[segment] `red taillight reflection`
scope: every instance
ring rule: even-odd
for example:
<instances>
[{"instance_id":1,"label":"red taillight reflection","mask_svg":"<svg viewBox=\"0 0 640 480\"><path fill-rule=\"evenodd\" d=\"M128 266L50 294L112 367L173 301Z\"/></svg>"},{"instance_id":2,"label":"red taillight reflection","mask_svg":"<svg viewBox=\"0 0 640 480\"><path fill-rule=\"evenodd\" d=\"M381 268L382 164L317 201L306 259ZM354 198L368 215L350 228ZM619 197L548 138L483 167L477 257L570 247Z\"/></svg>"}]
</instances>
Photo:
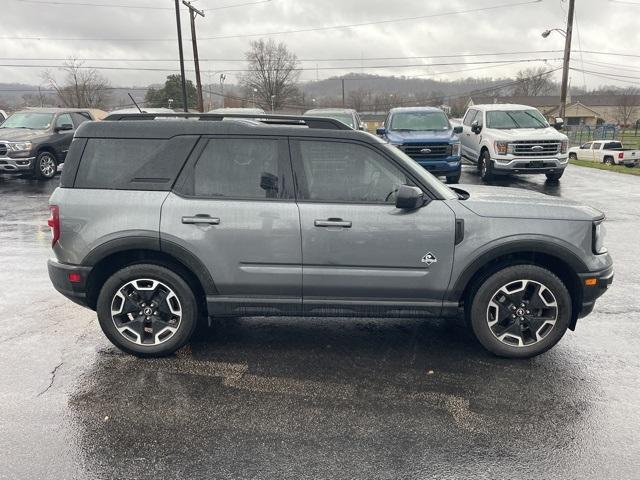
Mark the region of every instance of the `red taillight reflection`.
<instances>
[{"instance_id":1,"label":"red taillight reflection","mask_svg":"<svg viewBox=\"0 0 640 480\"><path fill-rule=\"evenodd\" d=\"M80 273L76 272L70 272L68 275L68 280L73 283L80 283L81 281L81 277Z\"/></svg>"},{"instance_id":2,"label":"red taillight reflection","mask_svg":"<svg viewBox=\"0 0 640 480\"><path fill-rule=\"evenodd\" d=\"M50 205L49 208L50 212L50 216L47 222L49 227L51 228L52 238L52 247L56 244L60 237L60 226L59 211L59 207L55 205Z\"/></svg>"},{"instance_id":3,"label":"red taillight reflection","mask_svg":"<svg viewBox=\"0 0 640 480\"><path fill-rule=\"evenodd\" d=\"M623 152L619 152L618 157L619 159L623 159L624 158L624 154Z\"/></svg>"}]
</instances>

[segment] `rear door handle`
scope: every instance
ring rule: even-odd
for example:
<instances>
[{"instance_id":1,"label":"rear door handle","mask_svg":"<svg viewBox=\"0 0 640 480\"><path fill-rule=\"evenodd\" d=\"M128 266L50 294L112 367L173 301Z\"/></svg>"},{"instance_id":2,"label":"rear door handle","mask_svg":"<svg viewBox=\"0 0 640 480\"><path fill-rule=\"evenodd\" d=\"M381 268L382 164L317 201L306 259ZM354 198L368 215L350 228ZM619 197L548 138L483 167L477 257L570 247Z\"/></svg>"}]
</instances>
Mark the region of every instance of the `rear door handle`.
<instances>
[{"instance_id":1,"label":"rear door handle","mask_svg":"<svg viewBox=\"0 0 640 480\"><path fill-rule=\"evenodd\" d=\"M199 214L194 216L183 216L181 220L183 224L203 224L216 225L220 224L220 219L215 217L210 216L205 214Z\"/></svg>"},{"instance_id":2,"label":"rear door handle","mask_svg":"<svg viewBox=\"0 0 640 480\"><path fill-rule=\"evenodd\" d=\"M334 227L351 228L353 222L349 221L344 221L338 218L330 218L326 220L315 220L313 224L317 227Z\"/></svg>"}]
</instances>

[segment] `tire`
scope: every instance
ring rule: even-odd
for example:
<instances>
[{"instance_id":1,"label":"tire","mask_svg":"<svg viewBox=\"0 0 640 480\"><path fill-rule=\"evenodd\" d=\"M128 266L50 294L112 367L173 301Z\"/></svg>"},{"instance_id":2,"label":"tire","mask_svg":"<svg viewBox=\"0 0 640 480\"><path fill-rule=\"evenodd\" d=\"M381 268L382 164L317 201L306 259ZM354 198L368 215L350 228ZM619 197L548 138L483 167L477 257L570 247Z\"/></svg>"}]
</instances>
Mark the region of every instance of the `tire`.
<instances>
[{"instance_id":1,"label":"tire","mask_svg":"<svg viewBox=\"0 0 640 480\"><path fill-rule=\"evenodd\" d=\"M51 152L45 151L38 154L35 161L33 174L36 179L47 180L52 179L55 175L57 171L57 162L55 157Z\"/></svg>"},{"instance_id":2,"label":"tire","mask_svg":"<svg viewBox=\"0 0 640 480\"><path fill-rule=\"evenodd\" d=\"M569 160L577 160L577 155L574 153L569 153Z\"/></svg>"},{"instance_id":3,"label":"tire","mask_svg":"<svg viewBox=\"0 0 640 480\"><path fill-rule=\"evenodd\" d=\"M612 157L606 157L603 159L603 163L609 165L614 165L614 162Z\"/></svg>"},{"instance_id":4,"label":"tire","mask_svg":"<svg viewBox=\"0 0 640 480\"><path fill-rule=\"evenodd\" d=\"M479 161L480 167L480 171L481 179L486 182L490 181L494 178L493 171L493 163L490 157L488 150L485 150L482 154L480 162Z\"/></svg>"},{"instance_id":5,"label":"tire","mask_svg":"<svg viewBox=\"0 0 640 480\"><path fill-rule=\"evenodd\" d=\"M446 183L449 184L455 184L459 183L460 177L461 177L461 173L460 172L455 175L449 176L446 177Z\"/></svg>"},{"instance_id":6,"label":"tire","mask_svg":"<svg viewBox=\"0 0 640 480\"><path fill-rule=\"evenodd\" d=\"M106 280L100 291L96 309L100 325L107 338L122 351L141 357L160 357L170 355L188 342L197 326L198 314L197 302L192 290L182 277L165 267L152 264L136 264L119 270ZM122 312L112 315L112 310Z\"/></svg>"},{"instance_id":7,"label":"tire","mask_svg":"<svg viewBox=\"0 0 640 480\"><path fill-rule=\"evenodd\" d=\"M466 313L468 322L476 338L485 349L498 356L509 358L529 358L543 353L554 346L564 335L570 323L572 312L572 302L567 288L557 276L545 268L533 265L515 265L497 271L484 280L473 293ZM521 315L514 319L512 315Z\"/></svg>"},{"instance_id":8,"label":"tire","mask_svg":"<svg viewBox=\"0 0 640 480\"><path fill-rule=\"evenodd\" d=\"M563 176L564 172L564 170L560 171L561 172L546 173L546 178L547 176L548 181L557 181Z\"/></svg>"}]
</instances>

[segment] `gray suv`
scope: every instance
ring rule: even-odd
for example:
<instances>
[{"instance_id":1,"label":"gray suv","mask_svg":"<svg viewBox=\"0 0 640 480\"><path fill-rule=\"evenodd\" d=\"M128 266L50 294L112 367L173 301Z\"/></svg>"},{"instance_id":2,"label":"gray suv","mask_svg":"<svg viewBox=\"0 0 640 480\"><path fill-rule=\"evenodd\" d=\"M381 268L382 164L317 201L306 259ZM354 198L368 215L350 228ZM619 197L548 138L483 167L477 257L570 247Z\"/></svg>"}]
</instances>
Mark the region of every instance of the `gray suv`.
<instances>
[{"instance_id":1,"label":"gray suv","mask_svg":"<svg viewBox=\"0 0 640 480\"><path fill-rule=\"evenodd\" d=\"M96 311L104 333L118 348L139 356L167 356L188 342L200 318L232 316L456 317L462 308L472 333L487 350L504 357L530 357L548 350L591 309L613 279L612 261L603 244L603 214L592 208L521 190L483 186L450 189L399 150L371 134L352 130L337 120L315 117L199 115L182 114L160 120L153 114L109 116L105 122L86 122L76 131L59 185L50 200L54 258L48 261L49 274L55 288L71 300Z\"/></svg>"}]
</instances>

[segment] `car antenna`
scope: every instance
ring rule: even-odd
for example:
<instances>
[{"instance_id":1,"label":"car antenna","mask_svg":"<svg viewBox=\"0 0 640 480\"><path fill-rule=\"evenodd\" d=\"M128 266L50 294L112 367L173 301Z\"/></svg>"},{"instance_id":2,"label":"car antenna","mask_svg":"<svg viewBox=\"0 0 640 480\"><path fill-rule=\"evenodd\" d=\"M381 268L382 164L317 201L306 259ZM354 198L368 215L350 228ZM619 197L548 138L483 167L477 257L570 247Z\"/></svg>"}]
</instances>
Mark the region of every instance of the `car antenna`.
<instances>
[{"instance_id":1,"label":"car antenna","mask_svg":"<svg viewBox=\"0 0 640 480\"><path fill-rule=\"evenodd\" d=\"M132 101L133 103L139 111L140 113L144 113L131 94L132 93L128 93L128 95Z\"/></svg>"}]
</instances>

